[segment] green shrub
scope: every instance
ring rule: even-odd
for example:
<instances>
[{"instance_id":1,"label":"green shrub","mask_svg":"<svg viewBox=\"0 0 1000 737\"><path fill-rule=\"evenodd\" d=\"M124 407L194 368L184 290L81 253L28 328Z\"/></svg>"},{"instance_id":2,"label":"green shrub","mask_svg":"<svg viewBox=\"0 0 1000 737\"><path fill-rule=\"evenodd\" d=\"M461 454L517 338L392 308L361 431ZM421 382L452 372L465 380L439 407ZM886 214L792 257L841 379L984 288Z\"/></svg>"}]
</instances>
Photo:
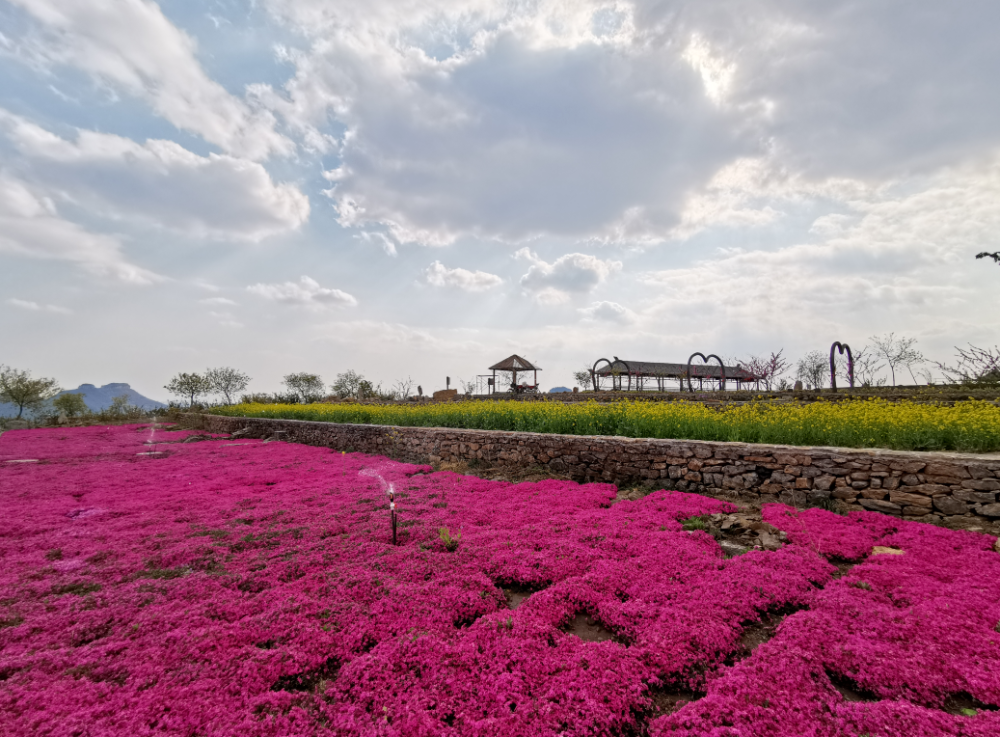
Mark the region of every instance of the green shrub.
<instances>
[{"instance_id":1,"label":"green shrub","mask_svg":"<svg viewBox=\"0 0 1000 737\"><path fill-rule=\"evenodd\" d=\"M451 552L455 551L458 547L461 537L461 533L457 533L453 539L447 527L441 527L439 530L439 536L444 545L445 549Z\"/></svg>"}]
</instances>

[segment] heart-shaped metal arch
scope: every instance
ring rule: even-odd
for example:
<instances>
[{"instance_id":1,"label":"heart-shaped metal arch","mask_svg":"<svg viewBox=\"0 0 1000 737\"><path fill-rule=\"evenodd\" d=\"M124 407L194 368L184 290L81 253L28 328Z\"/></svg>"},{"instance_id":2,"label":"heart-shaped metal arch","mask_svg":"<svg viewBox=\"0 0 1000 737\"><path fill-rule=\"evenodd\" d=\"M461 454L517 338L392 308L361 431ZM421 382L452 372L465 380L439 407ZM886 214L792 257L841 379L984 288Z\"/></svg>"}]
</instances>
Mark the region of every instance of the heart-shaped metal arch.
<instances>
[{"instance_id":1,"label":"heart-shaped metal arch","mask_svg":"<svg viewBox=\"0 0 1000 737\"><path fill-rule=\"evenodd\" d=\"M591 372L591 376L594 392L599 391L599 387L597 375L597 366L602 362L608 363L609 367L612 365L610 360L606 358L601 358L596 361L592 367Z\"/></svg>"},{"instance_id":2,"label":"heart-shaped metal arch","mask_svg":"<svg viewBox=\"0 0 1000 737\"><path fill-rule=\"evenodd\" d=\"M853 357L849 345L836 341L831 346L829 364L830 362L831 385L831 391L837 392L835 358L835 351L839 351L841 355L846 351L848 358L848 375L850 387L854 388L854 374Z\"/></svg>"},{"instance_id":3,"label":"heart-shaped metal arch","mask_svg":"<svg viewBox=\"0 0 1000 737\"><path fill-rule=\"evenodd\" d=\"M694 357L700 357L707 366L709 359L713 358L719 363L721 371L721 382L720 387L725 387L726 377L725 367L721 358L714 354L709 354L707 357L699 351L691 355L687 362L686 375L688 382L689 392L693 392L693 386L691 374L691 363Z\"/></svg>"},{"instance_id":4,"label":"heart-shaped metal arch","mask_svg":"<svg viewBox=\"0 0 1000 737\"><path fill-rule=\"evenodd\" d=\"M612 372L614 371L614 366L619 364L625 367L625 372L628 376L628 390L631 391L631 373L629 365L624 361L614 355L614 361L604 358L598 359L594 364L591 370L591 376L595 393L599 388L597 374L597 367L602 361L607 363ZM614 390L614 373L611 374L612 382L612 390ZM621 382L619 381L619 387Z\"/></svg>"}]
</instances>

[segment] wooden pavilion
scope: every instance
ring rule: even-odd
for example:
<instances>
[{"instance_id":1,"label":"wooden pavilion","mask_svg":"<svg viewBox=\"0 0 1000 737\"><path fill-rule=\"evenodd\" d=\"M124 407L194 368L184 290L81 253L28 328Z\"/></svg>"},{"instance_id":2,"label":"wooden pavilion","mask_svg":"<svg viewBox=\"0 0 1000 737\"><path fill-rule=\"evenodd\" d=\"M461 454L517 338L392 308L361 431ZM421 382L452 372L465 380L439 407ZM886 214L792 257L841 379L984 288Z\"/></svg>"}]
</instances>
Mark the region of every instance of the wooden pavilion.
<instances>
[{"instance_id":1,"label":"wooden pavilion","mask_svg":"<svg viewBox=\"0 0 1000 737\"><path fill-rule=\"evenodd\" d=\"M497 383L496 384L497 372L508 372L512 375L510 385L512 393L520 393L526 391L537 392L538 386L537 372L543 369L536 366L526 359L516 354L514 354L488 368L492 373L492 377L489 381L490 393L496 393ZM526 373L532 371L534 376L533 385L518 386L517 379L518 373Z\"/></svg>"},{"instance_id":2,"label":"wooden pavilion","mask_svg":"<svg viewBox=\"0 0 1000 737\"><path fill-rule=\"evenodd\" d=\"M704 388L704 383L715 384L720 389L725 389L729 382L735 382L738 390L749 384L756 383L760 379L740 366L725 366L724 371L720 365L704 364L691 365L689 376L687 364L618 359L616 355L613 360L601 359L597 363L605 362L604 366L597 368L597 364L591 372L595 391L599 390L601 381L610 378L612 389L623 389L627 383L629 389L645 390L647 382L655 382L658 391L665 391L667 381L677 381L682 390L687 381L690 387L693 381L697 381L700 389Z\"/></svg>"}]
</instances>

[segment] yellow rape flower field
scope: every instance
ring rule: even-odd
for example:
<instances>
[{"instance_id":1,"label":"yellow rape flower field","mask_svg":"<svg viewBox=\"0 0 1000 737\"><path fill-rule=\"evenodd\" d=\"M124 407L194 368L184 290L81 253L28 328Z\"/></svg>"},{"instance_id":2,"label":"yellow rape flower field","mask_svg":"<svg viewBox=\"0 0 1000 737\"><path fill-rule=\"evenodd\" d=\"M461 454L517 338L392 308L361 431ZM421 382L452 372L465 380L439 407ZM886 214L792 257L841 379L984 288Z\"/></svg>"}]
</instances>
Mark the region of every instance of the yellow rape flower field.
<instances>
[{"instance_id":1,"label":"yellow rape flower field","mask_svg":"<svg viewBox=\"0 0 1000 737\"><path fill-rule=\"evenodd\" d=\"M292 405L280 404L239 404L211 410L219 415L385 425L437 427L652 438L687 439L799 445L884 448L904 450L944 450L982 453L1000 450L1000 407L992 402L972 399L950 405L872 399L839 402L789 403L754 402L717 409L686 401L661 402L628 400L611 403L577 402L464 401L428 404L358 404L352 403Z\"/></svg>"}]
</instances>

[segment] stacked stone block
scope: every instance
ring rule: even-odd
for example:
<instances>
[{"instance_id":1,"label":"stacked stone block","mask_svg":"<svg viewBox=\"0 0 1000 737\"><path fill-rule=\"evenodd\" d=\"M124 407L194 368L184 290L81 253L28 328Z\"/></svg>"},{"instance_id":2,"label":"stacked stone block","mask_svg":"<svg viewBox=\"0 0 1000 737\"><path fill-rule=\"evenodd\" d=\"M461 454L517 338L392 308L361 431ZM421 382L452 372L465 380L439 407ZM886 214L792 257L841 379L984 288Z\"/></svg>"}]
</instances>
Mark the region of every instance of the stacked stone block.
<instances>
[{"instance_id":1,"label":"stacked stone block","mask_svg":"<svg viewBox=\"0 0 1000 737\"><path fill-rule=\"evenodd\" d=\"M800 506L836 499L849 509L865 509L914 520L946 522L951 525L1000 531L1000 454L983 455L767 445L681 440L642 439L436 428L375 426L201 415L198 420L207 431L229 432L246 427L251 437L270 437L281 431L283 439L346 450L381 454L414 462L477 461L487 464L539 465L582 481L604 481L621 484L642 481L661 487L768 502L777 501Z\"/></svg>"}]
</instances>

